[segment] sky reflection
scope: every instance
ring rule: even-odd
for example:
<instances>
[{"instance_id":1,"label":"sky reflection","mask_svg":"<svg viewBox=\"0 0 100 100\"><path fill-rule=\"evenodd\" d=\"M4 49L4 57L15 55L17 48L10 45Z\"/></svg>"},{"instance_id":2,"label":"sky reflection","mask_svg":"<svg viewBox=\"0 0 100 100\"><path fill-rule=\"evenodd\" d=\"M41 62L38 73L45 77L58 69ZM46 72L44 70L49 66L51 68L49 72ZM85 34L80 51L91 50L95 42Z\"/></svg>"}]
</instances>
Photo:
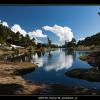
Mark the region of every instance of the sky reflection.
<instances>
[{"instance_id":1,"label":"sky reflection","mask_svg":"<svg viewBox=\"0 0 100 100\"><path fill-rule=\"evenodd\" d=\"M70 55L65 55L65 52L61 52L60 54L56 59L55 61L51 55L51 59L46 59L42 56L43 57L38 57L38 55L36 54L32 56L32 60L36 65L37 63L38 67L44 67L44 70L47 71L51 71L52 70L57 71L65 69L68 69L72 67L73 61L73 57L70 53Z\"/></svg>"}]
</instances>

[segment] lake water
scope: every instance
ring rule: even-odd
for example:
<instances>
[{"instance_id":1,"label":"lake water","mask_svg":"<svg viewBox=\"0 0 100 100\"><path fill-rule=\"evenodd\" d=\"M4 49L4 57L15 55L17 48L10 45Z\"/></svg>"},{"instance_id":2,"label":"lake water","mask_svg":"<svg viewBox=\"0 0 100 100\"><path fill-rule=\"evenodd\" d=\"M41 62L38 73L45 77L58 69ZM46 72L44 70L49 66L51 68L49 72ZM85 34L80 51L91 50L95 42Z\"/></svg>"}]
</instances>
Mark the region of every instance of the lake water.
<instances>
[{"instance_id":1,"label":"lake water","mask_svg":"<svg viewBox=\"0 0 100 100\"><path fill-rule=\"evenodd\" d=\"M78 86L90 88L95 88L100 89L100 82L88 82L90 81L75 78L71 78L67 76L66 77L64 73L67 71L78 68L88 69L92 67L93 66L90 66L87 62L83 61L82 62L79 58L79 56L88 54L90 52L88 51L75 51L70 54L68 54L65 50L59 49L54 51L53 51L40 54L36 53L37 54L32 54L31 57L31 62L37 64L38 66L38 68L34 69L36 70L23 76L24 78L33 82L44 84L48 83L52 83L64 85L69 86Z\"/></svg>"}]
</instances>

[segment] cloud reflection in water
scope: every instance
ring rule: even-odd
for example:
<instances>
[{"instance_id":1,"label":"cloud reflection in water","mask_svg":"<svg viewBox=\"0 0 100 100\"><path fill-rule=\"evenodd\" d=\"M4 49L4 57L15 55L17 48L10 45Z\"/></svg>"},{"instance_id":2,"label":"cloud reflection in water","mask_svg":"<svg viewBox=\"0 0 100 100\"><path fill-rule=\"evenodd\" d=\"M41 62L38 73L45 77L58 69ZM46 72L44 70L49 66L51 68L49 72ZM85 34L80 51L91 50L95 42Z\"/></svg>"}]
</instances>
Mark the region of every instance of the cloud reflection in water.
<instances>
[{"instance_id":1,"label":"cloud reflection in water","mask_svg":"<svg viewBox=\"0 0 100 100\"><path fill-rule=\"evenodd\" d=\"M45 71L49 71L53 70L57 71L65 69L68 69L72 67L73 61L73 56L71 55L65 55L65 52L61 52L59 53L60 55L59 54L58 59L54 60L52 56L52 58L48 60L47 58L47 60L45 59L44 61L43 57L38 57L37 54L32 57L33 58L33 62L39 66L37 67L44 67Z\"/></svg>"},{"instance_id":2,"label":"cloud reflection in water","mask_svg":"<svg viewBox=\"0 0 100 100\"><path fill-rule=\"evenodd\" d=\"M43 58L42 57L38 57L37 52L36 54L32 56L32 62L38 65L38 67L42 67L44 63L43 60Z\"/></svg>"}]
</instances>

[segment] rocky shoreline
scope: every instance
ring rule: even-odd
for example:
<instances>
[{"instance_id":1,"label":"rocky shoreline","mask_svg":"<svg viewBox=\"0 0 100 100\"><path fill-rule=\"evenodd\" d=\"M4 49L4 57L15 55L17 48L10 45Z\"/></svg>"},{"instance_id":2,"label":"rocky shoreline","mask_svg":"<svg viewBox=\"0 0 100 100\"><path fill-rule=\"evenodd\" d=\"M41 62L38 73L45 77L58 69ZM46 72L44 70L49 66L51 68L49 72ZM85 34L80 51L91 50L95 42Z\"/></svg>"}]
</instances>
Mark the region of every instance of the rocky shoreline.
<instances>
[{"instance_id":1,"label":"rocky shoreline","mask_svg":"<svg viewBox=\"0 0 100 100\"><path fill-rule=\"evenodd\" d=\"M0 74L5 75L19 75L23 73L24 75L25 71L27 73L31 71L35 70L36 67L37 69L37 65L34 64L29 62L21 62L23 63L18 62L12 63L8 63L0 62Z\"/></svg>"},{"instance_id":2,"label":"rocky shoreline","mask_svg":"<svg viewBox=\"0 0 100 100\"><path fill-rule=\"evenodd\" d=\"M93 68L89 69L74 69L68 72L65 72L65 75L71 77L80 79L87 80L93 82L100 82L100 70L97 70Z\"/></svg>"},{"instance_id":3,"label":"rocky shoreline","mask_svg":"<svg viewBox=\"0 0 100 100\"><path fill-rule=\"evenodd\" d=\"M93 67L89 69L74 69L68 72L65 72L65 75L70 77L74 77L80 79L88 80L89 81L100 82L100 52L91 52L90 54L85 56L81 56L80 59L84 61L88 61L86 62L88 63Z\"/></svg>"},{"instance_id":4,"label":"rocky shoreline","mask_svg":"<svg viewBox=\"0 0 100 100\"><path fill-rule=\"evenodd\" d=\"M88 55L84 56L81 56L80 59L84 61L87 61L91 66L100 68L100 51L96 52L92 52Z\"/></svg>"},{"instance_id":5,"label":"rocky shoreline","mask_svg":"<svg viewBox=\"0 0 100 100\"><path fill-rule=\"evenodd\" d=\"M41 85L39 84L33 83L28 81L24 79L23 79L22 75L30 72L34 70L36 70L34 69L38 67L38 66L30 62L7 62L7 63L0 61L0 95L26 95L39 94L39 92L41 89Z\"/></svg>"}]
</instances>

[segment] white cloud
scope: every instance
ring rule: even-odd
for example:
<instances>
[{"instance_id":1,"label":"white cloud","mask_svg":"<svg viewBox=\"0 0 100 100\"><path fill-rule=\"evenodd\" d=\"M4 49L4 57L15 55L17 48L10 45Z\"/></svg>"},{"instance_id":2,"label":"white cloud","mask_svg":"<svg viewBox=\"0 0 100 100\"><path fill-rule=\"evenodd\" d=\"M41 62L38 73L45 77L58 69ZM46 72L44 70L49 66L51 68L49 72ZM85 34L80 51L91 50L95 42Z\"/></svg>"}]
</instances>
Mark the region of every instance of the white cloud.
<instances>
[{"instance_id":1,"label":"white cloud","mask_svg":"<svg viewBox=\"0 0 100 100\"><path fill-rule=\"evenodd\" d=\"M48 35L44 35L42 31L42 30L37 29L36 31L30 32L28 33L30 37L31 38L35 37L39 37L46 38L47 36Z\"/></svg>"},{"instance_id":2,"label":"white cloud","mask_svg":"<svg viewBox=\"0 0 100 100\"><path fill-rule=\"evenodd\" d=\"M64 26L64 27L56 25L52 26L54 27L48 26L41 27L45 30L47 30L52 32L56 34L56 36L58 36L60 40L61 43L64 43L66 39L67 42L70 42L72 40L73 36L73 31L72 33L71 28Z\"/></svg>"},{"instance_id":3,"label":"white cloud","mask_svg":"<svg viewBox=\"0 0 100 100\"><path fill-rule=\"evenodd\" d=\"M19 24L15 24L11 27L8 26L7 22L3 21L3 23L0 19L0 23L4 26L9 27L12 31L16 33L19 32L24 36L27 34L29 35L30 39L31 39L35 38L36 43L39 42L43 42L36 38L39 37L42 38L46 38L47 36L48 35L44 35L42 31L43 30L36 29L38 30L34 30L31 32L27 32L23 29L21 27Z\"/></svg>"},{"instance_id":4,"label":"white cloud","mask_svg":"<svg viewBox=\"0 0 100 100\"><path fill-rule=\"evenodd\" d=\"M37 29L36 31L28 32L27 32L23 29L22 29L20 25L16 24L14 24L11 28L12 31L16 33L19 31L24 37L27 33L29 36L31 40L33 37L43 37L43 38L48 36L46 35L44 35L42 31L42 30Z\"/></svg>"},{"instance_id":5,"label":"white cloud","mask_svg":"<svg viewBox=\"0 0 100 100\"><path fill-rule=\"evenodd\" d=\"M8 23L4 21L3 23L2 21L2 25L8 27L9 27Z\"/></svg>"},{"instance_id":6,"label":"white cloud","mask_svg":"<svg viewBox=\"0 0 100 100\"><path fill-rule=\"evenodd\" d=\"M77 40L84 40L86 38L80 38Z\"/></svg>"},{"instance_id":7,"label":"white cloud","mask_svg":"<svg viewBox=\"0 0 100 100\"><path fill-rule=\"evenodd\" d=\"M40 40L35 37L33 38L35 38L35 42L36 44L38 43L42 43L44 42Z\"/></svg>"},{"instance_id":8,"label":"white cloud","mask_svg":"<svg viewBox=\"0 0 100 100\"><path fill-rule=\"evenodd\" d=\"M24 37L27 33L29 35L30 39L36 38L34 39L37 41L35 42L40 42L40 41L36 39L37 37L41 37L44 38L48 36L46 35L44 35L42 31L42 30L37 29L35 32L35 30L31 32L27 32L23 29L22 29L20 25L16 24L14 24L11 28L12 31L16 33L19 31Z\"/></svg>"},{"instance_id":9,"label":"white cloud","mask_svg":"<svg viewBox=\"0 0 100 100\"><path fill-rule=\"evenodd\" d=\"M28 33L23 29L19 26L21 25L15 24L13 24L15 25L11 27L11 30L16 33L19 32L24 36Z\"/></svg>"}]
</instances>

